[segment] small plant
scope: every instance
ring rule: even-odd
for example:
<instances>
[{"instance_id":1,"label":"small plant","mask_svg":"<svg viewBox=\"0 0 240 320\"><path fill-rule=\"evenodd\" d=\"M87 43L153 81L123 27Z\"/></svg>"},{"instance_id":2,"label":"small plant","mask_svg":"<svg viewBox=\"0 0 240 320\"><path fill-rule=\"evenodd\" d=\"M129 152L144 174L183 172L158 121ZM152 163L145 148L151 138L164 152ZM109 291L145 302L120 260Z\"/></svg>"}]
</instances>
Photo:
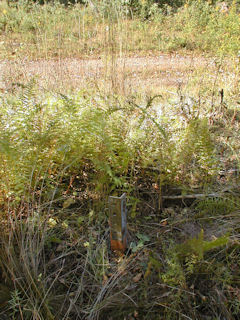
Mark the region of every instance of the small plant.
<instances>
[{"instance_id":1,"label":"small plant","mask_svg":"<svg viewBox=\"0 0 240 320\"><path fill-rule=\"evenodd\" d=\"M216 248L223 246L225 246L228 242L229 241L228 236L223 236L216 239L212 241L204 241L203 239L204 235L204 231L202 229L201 231L197 238L193 238L178 246L176 248L177 253L180 259L184 259L187 257L192 256L192 261L197 259L198 260L202 260L204 257L204 253L205 253Z\"/></svg>"},{"instance_id":2,"label":"small plant","mask_svg":"<svg viewBox=\"0 0 240 320\"><path fill-rule=\"evenodd\" d=\"M130 248L132 251L134 253L140 250L150 241L149 237L143 234L138 233L137 235L136 235L139 241L137 243L135 242L131 242L130 244Z\"/></svg>"},{"instance_id":3,"label":"small plant","mask_svg":"<svg viewBox=\"0 0 240 320\"><path fill-rule=\"evenodd\" d=\"M20 293L17 289L13 291L11 295L11 299L8 302L10 306L9 308L11 311L11 316L13 320L20 318L17 316L19 315L21 319L23 319L23 315L24 311L22 309L24 306L24 302L22 298L21 297Z\"/></svg>"},{"instance_id":4,"label":"small plant","mask_svg":"<svg viewBox=\"0 0 240 320\"><path fill-rule=\"evenodd\" d=\"M212 198L200 201L196 204L196 208L199 214L202 216L208 217L221 215L226 216L229 214L233 213L235 211L239 208L239 201L233 197L224 198Z\"/></svg>"}]
</instances>

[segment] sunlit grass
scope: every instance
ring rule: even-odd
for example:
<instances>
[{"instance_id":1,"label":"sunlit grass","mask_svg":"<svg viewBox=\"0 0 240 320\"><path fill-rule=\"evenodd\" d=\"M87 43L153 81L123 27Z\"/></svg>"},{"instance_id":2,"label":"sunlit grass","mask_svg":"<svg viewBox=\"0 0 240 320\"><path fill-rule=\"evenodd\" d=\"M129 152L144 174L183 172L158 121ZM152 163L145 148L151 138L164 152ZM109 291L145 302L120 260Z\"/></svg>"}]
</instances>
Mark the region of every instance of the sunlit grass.
<instances>
[{"instance_id":1,"label":"sunlit grass","mask_svg":"<svg viewBox=\"0 0 240 320\"><path fill-rule=\"evenodd\" d=\"M116 4L99 3L97 7L78 5L66 7L58 3L45 5L31 4L24 2L20 5L12 3L10 7L1 1L0 10L1 51L1 58L25 57L30 59L41 58L74 57L87 57L92 56L96 57L104 53L104 51L112 45L111 40L108 36L112 29L115 34L115 48L128 54L145 54L149 52L172 52L176 51L189 52L194 51L199 52L209 52L213 54L225 54L236 55L239 47L239 17L237 9L234 5L230 8L229 12L224 14L214 7L204 2L194 2L181 8L175 13L165 14L161 9L155 10L148 20L141 17L129 15L126 7Z\"/></svg>"},{"instance_id":2,"label":"sunlit grass","mask_svg":"<svg viewBox=\"0 0 240 320\"><path fill-rule=\"evenodd\" d=\"M235 4L225 13L203 1L188 3L180 9L167 12L155 6L152 14L143 10L134 14L118 2L93 1L94 6L77 5L65 7L59 3L40 5L26 1L7 3L3 1L0 5L1 58L0 131L0 318L17 320L90 319L195 319L210 318L239 319L239 187L239 64L235 58L239 43L239 17ZM124 257L115 256L109 249L108 208L108 195L127 193L129 250ZM177 54L159 56L160 52Z\"/></svg>"}]
</instances>

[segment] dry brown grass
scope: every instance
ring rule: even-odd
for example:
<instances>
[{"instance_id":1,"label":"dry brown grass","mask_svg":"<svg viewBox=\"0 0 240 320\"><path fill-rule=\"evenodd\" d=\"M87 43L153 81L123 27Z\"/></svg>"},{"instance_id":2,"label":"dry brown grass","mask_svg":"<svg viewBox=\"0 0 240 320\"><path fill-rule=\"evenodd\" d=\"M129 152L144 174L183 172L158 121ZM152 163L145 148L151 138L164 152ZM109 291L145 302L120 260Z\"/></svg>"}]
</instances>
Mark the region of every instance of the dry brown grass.
<instances>
[{"instance_id":1,"label":"dry brown grass","mask_svg":"<svg viewBox=\"0 0 240 320\"><path fill-rule=\"evenodd\" d=\"M119 93L127 94L135 92L158 93L167 90L172 90L176 91L177 88L189 87L190 82L195 84L192 90L197 91L202 84L213 86L219 67L214 58L207 58L199 56L186 56L161 54L155 56L119 58L108 58L107 56L97 59L57 59L45 60L43 59L30 61L21 59L10 61L1 61L0 66L1 70L0 87L3 90L11 90L18 83L24 84L33 78L36 78L40 85L49 90L53 90L66 91L86 89L92 87L108 90L115 90ZM221 70L221 84L231 81L235 79L233 67L230 70L230 64L222 63Z\"/></svg>"}]
</instances>

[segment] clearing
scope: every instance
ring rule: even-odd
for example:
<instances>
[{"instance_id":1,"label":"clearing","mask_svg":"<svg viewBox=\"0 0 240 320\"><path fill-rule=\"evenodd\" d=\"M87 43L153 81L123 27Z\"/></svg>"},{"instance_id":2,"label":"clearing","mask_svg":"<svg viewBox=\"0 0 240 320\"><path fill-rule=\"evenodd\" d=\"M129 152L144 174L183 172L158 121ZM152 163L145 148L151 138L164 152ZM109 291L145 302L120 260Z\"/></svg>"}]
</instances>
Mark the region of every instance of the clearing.
<instances>
[{"instance_id":1,"label":"clearing","mask_svg":"<svg viewBox=\"0 0 240 320\"><path fill-rule=\"evenodd\" d=\"M207 78L211 74L212 78L217 73L218 67L218 59L199 56L183 56L176 54L171 55L165 54L160 54L157 56L133 57L118 59L108 59L104 58L94 59L77 59L35 60L31 61L22 59L10 61L5 60L0 62L0 69L1 73L0 80L0 87L2 91L9 90L17 83L23 84L34 78L36 78L41 87L53 90L73 90L86 88L90 85L102 88L107 84L113 87L120 89L122 93L131 93L140 91L150 93L157 93L163 90L171 88L178 88L182 86L186 86L191 80L201 74L201 81L203 81L203 74L207 71Z\"/></svg>"}]
</instances>

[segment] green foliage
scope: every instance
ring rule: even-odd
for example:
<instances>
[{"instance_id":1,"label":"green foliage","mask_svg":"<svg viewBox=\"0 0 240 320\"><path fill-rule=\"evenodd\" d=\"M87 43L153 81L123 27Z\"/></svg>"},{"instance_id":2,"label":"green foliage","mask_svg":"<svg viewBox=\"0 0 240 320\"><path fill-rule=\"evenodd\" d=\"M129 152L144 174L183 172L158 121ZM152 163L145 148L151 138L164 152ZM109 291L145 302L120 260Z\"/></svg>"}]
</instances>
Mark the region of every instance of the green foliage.
<instances>
[{"instance_id":1,"label":"green foliage","mask_svg":"<svg viewBox=\"0 0 240 320\"><path fill-rule=\"evenodd\" d=\"M120 51L124 49L126 52L154 50L168 51L185 50L189 51L208 52L222 56L226 54L236 56L239 48L239 22L238 5L232 3L228 12L223 13L218 6L203 0L183 2L160 1L156 2L152 0L144 1L140 0L128 1L123 0L113 1L97 1L93 0L88 3L66 6L57 1L41 4L27 1L17 2L16 5L7 6L5 2L0 3L0 31L3 38L1 45L4 49L1 54L4 58L9 57L10 50L18 57L55 57L60 55L61 57L95 55L102 53L113 46Z\"/></svg>"},{"instance_id":2,"label":"green foliage","mask_svg":"<svg viewBox=\"0 0 240 320\"><path fill-rule=\"evenodd\" d=\"M134 194L135 172L139 171L138 166L145 167L161 164L161 175L151 172L149 178L158 183L172 183L181 176L182 182L189 183L193 180L203 183L210 180L214 175L216 163L213 146L206 119L192 119L186 126L184 122L180 122L177 114L175 120L171 118L171 126L156 115L155 107L150 105L142 106L112 97L107 100L99 96L94 97L86 92L70 97L65 95L49 96L42 97L38 93L35 81L33 81L24 88L19 96L10 98L3 97L1 107L2 116L0 126L2 134L0 145L1 167L0 165L2 200L11 197L19 201L22 195L29 196L34 189L37 193L41 188L41 196L45 198L52 198L59 188L60 182L68 175L86 177L89 184L90 189L97 191L102 197L120 188L132 195L132 203L136 203L137 198ZM182 137L176 139L176 134Z\"/></svg>"},{"instance_id":3,"label":"green foliage","mask_svg":"<svg viewBox=\"0 0 240 320\"><path fill-rule=\"evenodd\" d=\"M229 241L229 236L225 235L211 241L204 241L204 234L203 229L199 234L197 238L192 238L181 244L176 245L171 247L167 252L166 259L167 267L165 272L161 276L163 282L171 286L177 286L181 288L185 288L190 275L194 274L199 272L199 268L201 268L201 263L204 263L204 257L206 253L212 250L221 248L227 245Z\"/></svg>"},{"instance_id":4,"label":"green foliage","mask_svg":"<svg viewBox=\"0 0 240 320\"><path fill-rule=\"evenodd\" d=\"M37 190L42 184L42 196L54 193L61 177L67 173L78 174L86 172L87 176L91 172L91 184L97 190L109 193L113 189L124 186L126 190L131 189L131 181L128 175L129 169L146 156L138 154L138 147L141 143L141 148L148 145L148 141L155 133L154 128L145 132L144 141L142 134L137 136L133 134L135 123L130 128L126 120L135 118L134 109L126 107L127 108L112 111L111 105L103 105L101 99L92 102L90 96L85 99L81 97L69 98L63 95L57 98L46 98L41 103L35 92L34 83L30 83L19 98L13 101L3 100L2 105L2 117L1 127L3 133L1 143L1 171L2 175L1 186L2 191L7 198L13 195L15 199L26 192L26 184L30 190Z\"/></svg>"},{"instance_id":5,"label":"green foliage","mask_svg":"<svg viewBox=\"0 0 240 320\"><path fill-rule=\"evenodd\" d=\"M218 141L209 129L209 122L206 116L207 105L203 107L195 101L185 102L181 95L181 100L168 103L165 109L152 97L145 104L111 95L104 97L98 92L86 91L69 95L56 93L44 94L38 90L36 80L26 85L15 83L16 95L2 94L0 102L0 203L1 207L0 280L8 283L9 287L0 285L1 297L5 307L2 314L13 319L68 319L85 318L94 319L110 317L118 319L128 318L169 319L214 317L223 319L239 318L239 229L229 214L239 208L239 201L232 197L199 201L196 207L197 215L212 216L219 220L221 216L235 233L229 238L226 234L211 241L205 241L203 231L196 237L178 245L183 233L179 220L170 225L172 218L169 214L160 229L157 214L146 216L150 210L156 210L155 202L164 188L174 184L202 186L214 179L218 162L216 147ZM31 48L35 48L35 57L50 57L98 53L104 50L107 54L124 46L129 51L154 49L163 50L198 50L221 54L236 54L239 42L239 16L234 4L228 14L222 14L206 1L190 1L177 11L182 2L160 1L120 1L92 1L92 6L79 5L66 7L55 1L41 6L30 1L20 1L9 6L0 2L0 27L5 47L20 42L15 54L20 57L34 52ZM141 208L141 212L146 218L136 234L137 241L131 243L132 252L128 256L117 258L109 251L106 206L106 198L109 194L127 191L135 230L138 226L137 206L142 198L149 207L146 211ZM147 225L151 231L151 235L141 229ZM174 219L181 210L174 209Z\"/></svg>"},{"instance_id":6,"label":"green foliage","mask_svg":"<svg viewBox=\"0 0 240 320\"><path fill-rule=\"evenodd\" d=\"M136 235L139 241L137 243L133 242L130 243L130 247L132 251L133 252L137 252L137 251L142 249L146 244L146 243L150 241L149 237L143 234L138 233L137 235Z\"/></svg>"},{"instance_id":7,"label":"green foliage","mask_svg":"<svg viewBox=\"0 0 240 320\"><path fill-rule=\"evenodd\" d=\"M229 13L224 13L216 6L212 5L208 2L204 1L193 1L191 2L187 2L184 8L176 15L177 21L185 26L183 29L184 38L190 38L192 42L196 44L193 47L216 53L221 55L226 54L237 55L239 45L238 42L237 35L239 35L239 17L234 4L230 8Z\"/></svg>"},{"instance_id":8,"label":"green foliage","mask_svg":"<svg viewBox=\"0 0 240 320\"><path fill-rule=\"evenodd\" d=\"M10 306L9 308L11 311L11 316L13 320L17 319L18 317L19 311L21 310L22 306L24 303L20 293L17 289L13 291L11 295L11 299L8 302Z\"/></svg>"},{"instance_id":9,"label":"green foliage","mask_svg":"<svg viewBox=\"0 0 240 320\"><path fill-rule=\"evenodd\" d=\"M181 259L185 259L185 258L193 255L197 260L202 260L204 256L204 253L209 251L210 250L215 249L219 247L224 246L228 243L229 239L229 237L227 236L223 236L212 241L204 241L204 232L202 229L201 231L197 238L195 238L191 239L184 243L177 246L176 249L179 258Z\"/></svg>"},{"instance_id":10,"label":"green foliage","mask_svg":"<svg viewBox=\"0 0 240 320\"><path fill-rule=\"evenodd\" d=\"M237 54L239 49L238 37L240 32L239 21L240 23L240 18L238 13L234 4L233 5L230 10L228 15L219 14L219 12L215 12L206 29L206 34L209 34L205 41L206 41L205 47L211 49L218 44L218 52L222 54L228 53L233 54Z\"/></svg>"},{"instance_id":11,"label":"green foliage","mask_svg":"<svg viewBox=\"0 0 240 320\"><path fill-rule=\"evenodd\" d=\"M182 179L189 179L194 176L193 180L202 180L204 175L206 183L214 175L216 168L216 158L214 155L214 145L209 131L207 119L199 119L190 119L187 124L185 130L181 136L180 148L178 153L177 158L182 164Z\"/></svg>"},{"instance_id":12,"label":"green foliage","mask_svg":"<svg viewBox=\"0 0 240 320\"><path fill-rule=\"evenodd\" d=\"M163 282L171 286L178 286L183 289L186 285L186 279L184 271L180 262L178 258L178 254L173 250L169 249L171 250L168 251L166 263L167 261L167 266L166 270L162 275L161 277Z\"/></svg>"},{"instance_id":13,"label":"green foliage","mask_svg":"<svg viewBox=\"0 0 240 320\"><path fill-rule=\"evenodd\" d=\"M198 215L204 216L206 217L208 216L227 215L239 209L239 200L234 198L228 197L225 198L212 198L204 200L199 201L196 206L197 212L198 210Z\"/></svg>"}]
</instances>

